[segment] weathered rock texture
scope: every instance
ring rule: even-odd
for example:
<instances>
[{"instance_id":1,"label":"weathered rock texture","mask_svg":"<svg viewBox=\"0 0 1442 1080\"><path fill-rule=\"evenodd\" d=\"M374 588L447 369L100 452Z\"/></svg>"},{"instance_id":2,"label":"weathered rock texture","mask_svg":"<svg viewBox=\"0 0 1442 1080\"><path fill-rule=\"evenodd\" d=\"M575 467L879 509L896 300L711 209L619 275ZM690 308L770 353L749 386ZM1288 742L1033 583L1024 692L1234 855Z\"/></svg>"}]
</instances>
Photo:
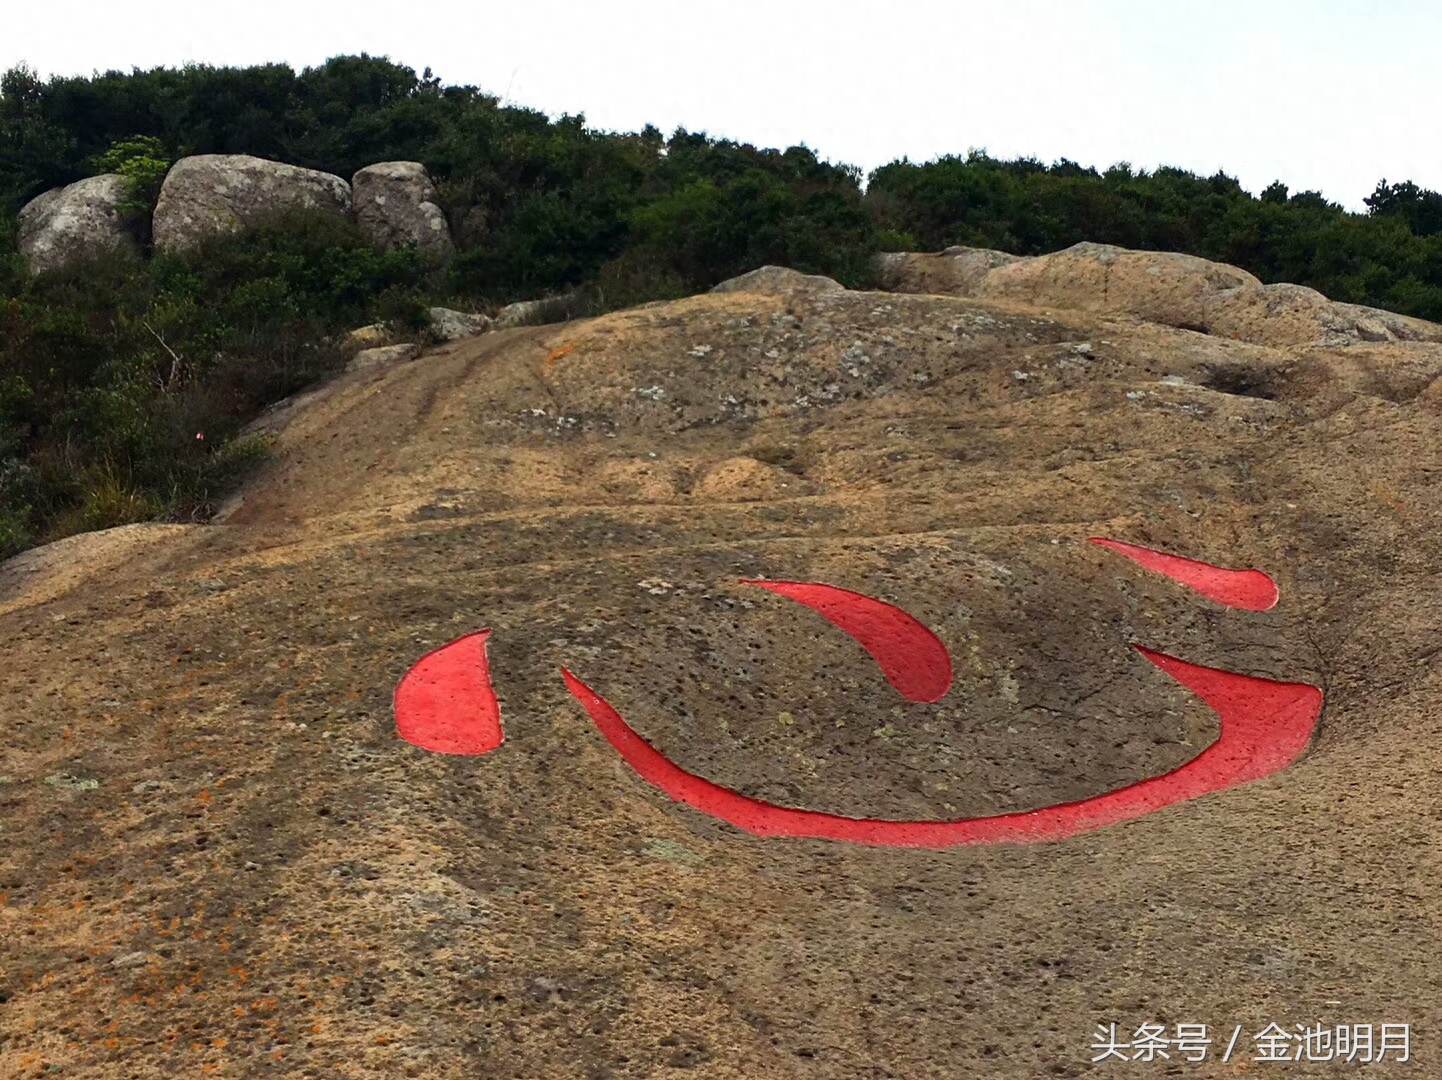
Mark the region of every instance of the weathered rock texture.
<instances>
[{"instance_id":1,"label":"weathered rock texture","mask_svg":"<svg viewBox=\"0 0 1442 1080\"><path fill-rule=\"evenodd\" d=\"M456 252L445 216L439 205L436 191L423 166L417 162L395 161L370 165L355 173L351 182L354 214L357 222L381 247L393 249L415 244L426 255L440 261L450 259Z\"/></svg>"},{"instance_id":2,"label":"weathered rock texture","mask_svg":"<svg viewBox=\"0 0 1442 1080\"><path fill-rule=\"evenodd\" d=\"M515 302L507 305L500 310L492 324L493 329L504 329L564 320L575 303L574 295L565 294L555 296Z\"/></svg>"},{"instance_id":3,"label":"weathered rock texture","mask_svg":"<svg viewBox=\"0 0 1442 1080\"><path fill-rule=\"evenodd\" d=\"M157 251L173 251L192 246L205 238L255 224L288 209L321 209L345 217L351 209L350 185L339 176L246 155L198 155L177 160L165 178L152 219L152 238Z\"/></svg>"},{"instance_id":4,"label":"weathered rock texture","mask_svg":"<svg viewBox=\"0 0 1442 1080\"><path fill-rule=\"evenodd\" d=\"M276 423L275 456L225 525L154 534L119 561L73 549L20 579L0 568L0 1076L470 1078L994 1078L1089 1077L1097 1024L1205 1022L1218 1042L1196 1076L1246 1075L1264 1026L1422 1021L1441 994L1442 881L1433 837L1442 800L1442 381L1437 328L1414 325L1418 340L1258 343L1300 336L1289 313L1249 315L1248 341L1168 325L1219 316L1217 293L1248 284L1183 287L1179 261L1146 321L1024 262L1038 295L1013 282L1001 299L842 291L732 291L457 342L415 362L343 376ZM1106 791L1191 760L1217 737L1216 715L1138 655L1135 641L1197 663L1326 688L1324 722L1305 755L1278 775L1058 843L922 851L755 838L667 799L627 769L564 687L562 666L601 692L645 738L690 771L784 805L895 819L1015 812ZM395 737L392 691L419 656L484 626L506 742L481 758L430 755ZM898 603L937 633L954 659L954 687L934 705L903 700L852 640L803 607L741 582L759 578L828 582ZM1097 534L1276 575L1282 602L1266 613L1228 610L1085 541ZM1333 1063L1277 1066L1288 1077L1340 1076ZM1243 1066L1213 1067L1237 1023Z\"/></svg>"},{"instance_id":5,"label":"weathered rock texture","mask_svg":"<svg viewBox=\"0 0 1442 1080\"><path fill-rule=\"evenodd\" d=\"M431 307L429 311L431 322L431 332L438 340L448 342L476 335L491 328L493 320L482 314L468 313L441 307Z\"/></svg>"},{"instance_id":6,"label":"weathered rock texture","mask_svg":"<svg viewBox=\"0 0 1442 1080\"><path fill-rule=\"evenodd\" d=\"M400 343L391 345L372 347L361 350L348 362L346 370L350 372L363 371L386 367L415 358L419 352L419 347L414 343Z\"/></svg>"},{"instance_id":7,"label":"weathered rock texture","mask_svg":"<svg viewBox=\"0 0 1442 1080\"><path fill-rule=\"evenodd\" d=\"M57 268L72 258L87 258L111 250L135 250L135 242L118 207L127 199L126 180L117 174L103 174L84 179L64 187L50 190L27 203L19 213L18 247L30 271L36 273Z\"/></svg>"},{"instance_id":8,"label":"weathered rock texture","mask_svg":"<svg viewBox=\"0 0 1442 1080\"><path fill-rule=\"evenodd\" d=\"M931 293L1023 302L1031 305L1120 314L1226 338L1276 346L1422 340L1442 341L1442 329L1432 324L1376 309L1330 301L1316 290L1290 284L1264 285L1247 271L1184 254L1137 251L1084 242L1054 254L1022 258L988 250L956 247L937 255L905 253L880 256L884 285L894 291Z\"/></svg>"},{"instance_id":9,"label":"weathered rock texture","mask_svg":"<svg viewBox=\"0 0 1442 1080\"><path fill-rule=\"evenodd\" d=\"M747 292L781 294L794 292L819 293L840 291L843 287L833 279L819 275L807 275L790 268L768 265L715 285L711 291L716 293Z\"/></svg>"}]
</instances>

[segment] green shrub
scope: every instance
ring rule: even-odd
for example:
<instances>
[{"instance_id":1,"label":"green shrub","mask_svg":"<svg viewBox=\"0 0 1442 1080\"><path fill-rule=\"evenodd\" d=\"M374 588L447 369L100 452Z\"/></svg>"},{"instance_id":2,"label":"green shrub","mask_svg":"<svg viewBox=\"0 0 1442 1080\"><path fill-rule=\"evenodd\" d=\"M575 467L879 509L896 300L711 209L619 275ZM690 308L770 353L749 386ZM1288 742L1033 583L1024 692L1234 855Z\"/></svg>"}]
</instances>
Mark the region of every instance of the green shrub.
<instances>
[{"instance_id":1,"label":"green shrub","mask_svg":"<svg viewBox=\"0 0 1442 1080\"><path fill-rule=\"evenodd\" d=\"M131 230L145 248L150 244L150 218L157 201L162 184L172 162L161 140L152 136L141 135L115 142L102 154L96 156L92 163L94 172L118 174L126 180L127 199L116 208L127 221Z\"/></svg>"},{"instance_id":2,"label":"green shrub","mask_svg":"<svg viewBox=\"0 0 1442 1080\"><path fill-rule=\"evenodd\" d=\"M415 328L427 324L428 278L416 251L377 252L357 226L323 213L296 212L233 235L213 237L192 251L144 260L109 253L45 274L13 280L0 306L0 442L0 525L6 550L79 531L163 516L191 521L214 510L215 502L265 451L264 441L236 438L244 424L266 406L338 370L346 359L334 339L350 327L384 318Z\"/></svg>"}]
</instances>

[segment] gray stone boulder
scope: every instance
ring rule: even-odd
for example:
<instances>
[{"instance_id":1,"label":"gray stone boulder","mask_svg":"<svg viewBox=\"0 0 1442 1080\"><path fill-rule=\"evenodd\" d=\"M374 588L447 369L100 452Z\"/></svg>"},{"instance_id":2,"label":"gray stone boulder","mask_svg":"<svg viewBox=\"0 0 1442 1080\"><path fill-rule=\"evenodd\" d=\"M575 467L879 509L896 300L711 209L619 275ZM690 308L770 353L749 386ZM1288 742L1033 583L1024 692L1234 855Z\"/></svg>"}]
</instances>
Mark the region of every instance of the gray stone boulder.
<instances>
[{"instance_id":1,"label":"gray stone boulder","mask_svg":"<svg viewBox=\"0 0 1442 1080\"><path fill-rule=\"evenodd\" d=\"M1442 327L1384 311L1331 301L1314 289L1287 283L1265 284L1243 269L1181 253L1130 250L1110 245L1084 242L1051 254L1023 257L957 245L937 254L895 253L877 256L882 287L892 291L1018 302L1037 307L1129 316L1179 329L1271 347L1366 344L1408 341L1442 343Z\"/></svg>"},{"instance_id":2,"label":"gray stone boulder","mask_svg":"<svg viewBox=\"0 0 1442 1080\"><path fill-rule=\"evenodd\" d=\"M953 245L938 254L904 252L878 254L875 258L880 287L884 290L911 293L970 296L976 294L983 280L998 267L1021 261L1020 257L998 251Z\"/></svg>"},{"instance_id":3,"label":"gray stone boulder","mask_svg":"<svg viewBox=\"0 0 1442 1080\"><path fill-rule=\"evenodd\" d=\"M258 223L283 211L302 208L321 209L345 218L351 210L350 184L338 176L247 155L197 155L177 161L165 178L153 216L152 233L155 250L168 252L188 248L208 237Z\"/></svg>"},{"instance_id":4,"label":"gray stone boulder","mask_svg":"<svg viewBox=\"0 0 1442 1080\"><path fill-rule=\"evenodd\" d=\"M345 370L351 372L384 369L412 359L419 355L419 346L414 343L402 343L393 345L370 348L357 353L349 362Z\"/></svg>"},{"instance_id":5,"label":"gray stone boulder","mask_svg":"<svg viewBox=\"0 0 1442 1080\"><path fill-rule=\"evenodd\" d=\"M511 303L502 308L492 324L492 328L498 330L530 325L538 325L564 321L571 317L577 303L577 298L573 293Z\"/></svg>"},{"instance_id":6,"label":"gray stone boulder","mask_svg":"<svg viewBox=\"0 0 1442 1080\"><path fill-rule=\"evenodd\" d=\"M492 321L488 316L481 314L472 314L442 307L431 307L429 311L431 322L431 333L438 341L447 342L474 336L483 333L492 327Z\"/></svg>"},{"instance_id":7,"label":"gray stone boulder","mask_svg":"<svg viewBox=\"0 0 1442 1080\"><path fill-rule=\"evenodd\" d=\"M128 231L119 207L128 197L125 179L117 174L102 174L45 192L25 205L19 212L18 248L32 274L54 269L73 258L83 258L118 249L136 250L134 238Z\"/></svg>"},{"instance_id":8,"label":"gray stone boulder","mask_svg":"<svg viewBox=\"0 0 1442 1080\"><path fill-rule=\"evenodd\" d=\"M819 275L807 275L790 268L771 265L766 265L742 275L723 281L711 289L711 293L743 292L777 294L783 294L795 292L820 293L845 291L843 286L833 279Z\"/></svg>"},{"instance_id":9,"label":"gray stone boulder","mask_svg":"<svg viewBox=\"0 0 1442 1080\"><path fill-rule=\"evenodd\" d=\"M381 248L394 249L414 244L425 254L441 261L449 260L456 252L445 216L439 205L436 191L423 166L419 162L393 161L379 163L362 168L352 177L352 195L355 220Z\"/></svg>"}]
</instances>

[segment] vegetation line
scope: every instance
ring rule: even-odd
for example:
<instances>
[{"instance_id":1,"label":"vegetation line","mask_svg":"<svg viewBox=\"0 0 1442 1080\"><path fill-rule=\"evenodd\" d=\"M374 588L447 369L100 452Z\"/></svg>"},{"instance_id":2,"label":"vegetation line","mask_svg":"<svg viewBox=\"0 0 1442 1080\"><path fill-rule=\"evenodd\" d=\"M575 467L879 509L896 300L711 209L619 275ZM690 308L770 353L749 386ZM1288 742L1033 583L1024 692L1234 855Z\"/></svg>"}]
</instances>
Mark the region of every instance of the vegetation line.
<instances>
[{"instance_id":1,"label":"vegetation line","mask_svg":"<svg viewBox=\"0 0 1442 1080\"><path fill-rule=\"evenodd\" d=\"M1122 163L1100 172L1068 162L998 161L979 151L926 163L893 162L865 177L854 167L822 161L807 148L761 149L686 131L610 133L589 129L582 116L549 117L378 57L342 56L297 73L282 63L235 69L200 66L41 80L23 65L0 76L0 557L74 532L147 519L202 520L266 445L239 432L264 407L339 369L346 360L345 331L377 321L423 337L432 304L488 312L517 299L556 296L548 317L583 315L691 294L768 262L833 277L852 288L874 284L874 254L887 250L938 250L957 243L1035 255L1085 241L1185 252L1238 265L1264 280L1310 285L1331 297L1442 321L1442 196L1409 183L1379 183L1365 214L1351 214L1314 192L1289 193L1279 182L1254 197L1224 174L1203 178L1175 168L1140 173ZM380 251L353 221L295 212L175 256L151 253L150 214L169 166L183 156L245 153L342 176L381 161L418 161L429 171L457 249L447 264L430 263L414 248ZM32 276L19 253L19 210L46 191L101 173L123 176L133 249Z\"/></svg>"}]
</instances>

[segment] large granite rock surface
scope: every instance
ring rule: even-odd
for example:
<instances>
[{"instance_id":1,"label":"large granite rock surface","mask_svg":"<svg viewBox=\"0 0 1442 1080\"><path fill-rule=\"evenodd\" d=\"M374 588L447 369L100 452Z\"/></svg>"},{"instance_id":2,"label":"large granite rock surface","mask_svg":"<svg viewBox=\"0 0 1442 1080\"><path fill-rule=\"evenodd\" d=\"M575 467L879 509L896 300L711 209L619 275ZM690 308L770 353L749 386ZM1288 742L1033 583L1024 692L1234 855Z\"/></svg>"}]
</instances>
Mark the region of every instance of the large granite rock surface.
<instances>
[{"instance_id":1,"label":"large granite rock surface","mask_svg":"<svg viewBox=\"0 0 1442 1080\"><path fill-rule=\"evenodd\" d=\"M152 236L156 251L176 251L194 246L206 238L255 224L291 209L317 209L345 217L351 212L351 186L339 176L247 155L198 155L180 159L172 166L163 183L152 219Z\"/></svg>"}]
</instances>

